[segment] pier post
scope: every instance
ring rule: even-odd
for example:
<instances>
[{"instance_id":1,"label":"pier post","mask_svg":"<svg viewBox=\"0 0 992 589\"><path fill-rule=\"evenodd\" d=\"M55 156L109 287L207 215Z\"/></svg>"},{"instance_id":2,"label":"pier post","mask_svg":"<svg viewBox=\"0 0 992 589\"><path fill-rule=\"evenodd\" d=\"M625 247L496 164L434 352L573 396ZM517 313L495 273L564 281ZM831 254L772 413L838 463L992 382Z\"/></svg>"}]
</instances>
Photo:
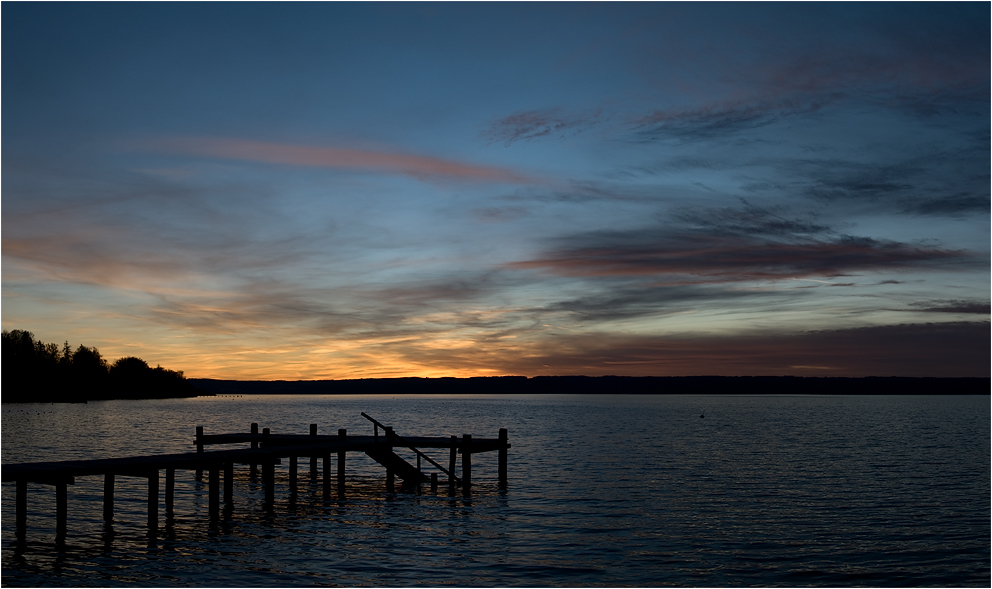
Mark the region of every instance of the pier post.
<instances>
[{"instance_id":1,"label":"pier post","mask_svg":"<svg viewBox=\"0 0 992 589\"><path fill-rule=\"evenodd\" d=\"M196 443L197 453L203 453L203 447L202 439L203 435L203 426L196 426ZM195 476L197 481L202 481L202 469L197 469L195 472Z\"/></svg>"},{"instance_id":2,"label":"pier post","mask_svg":"<svg viewBox=\"0 0 992 589\"><path fill-rule=\"evenodd\" d=\"M432 493L436 493L438 488L438 475L435 471L434 473L431 473L431 491Z\"/></svg>"},{"instance_id":3,"label":"pier post","mask_svg":"<svg viewBox=\"0 0 992 589\"><path fill-rule=\"evenodd\" d=\"M463 434L462 460L463 476L462 478L463 492L468 493L471 482L471 448L472 434Z\"/></svg>"},{"instance_id":4,"label":"pier post","mask_svg":"<svg viewBox=\"0 0 992 589\"><path fill-rule=\"evenodd\" d=\"M338 429L338 439L341 445L338 451L337 460L337 483L339 496L343 497L345 492L345 484L346 452L345 446L347 437L347 429Z\"/></svg>"},{"instance_id":5,"label":"pier post","mask_svg":"<svg viewBox=\"0 0 992 589\"><path fill-rule=\"evenodd\" d=\"M453 490L456 484L455 475L457 460L457 436L453 435L450 438L450 443L449 466L448 470L449 476L449 488Z\"/></svg>"},{"instance_id":6,"label":"pier post","mask_svg":"<svg viewBox=\"0 0 992 589\"><path fill-rule=\"evenodd\" d=\"M387 473L386 484L388 492L393 492L395 489L395 474L391 468L387 467ZM391 453L393 449L392 444L394 437L393 431L391 427L384 427L385 431L386 439L389 445L388 449Z\"/></svg>"},{"instance_id":7,"label":"pier post","mask_svg":"<svg viewBox=\"0 0 992 589\"><path fill-rule=\"evenodd\" d=\"M172 516L174 512L174 500L175 478L175 468L167 468L165 472L165 495L164 499L165 503L166 517L168 518Z\"/></svg>"},{"instance_id":8,"label":"pier post","mask_svg":"<svg viewBox=\"0 0 992 589\"><path fill-rule=\"evenodd\" d=\"M271 507L274 503L274 491L275 465L273 459L266 459L262 465L262 472L265 500L265 505ZM263 448L267 446L270 433L270 428L263 428L262 433L263 440L262 445Z\"/></svg>"},{"instance_id":9,"label":"pier post","mask_svg":"<svg viewBox=\"0 0 992 589\"><path fill-rule=\"evenodd\" d=\"M274 503L274 475L275 465L273 460L269 459L263 462L262 467L263 484L264 488L265 504L267 507L271 507Z\"/></svg>"},{"instance_id":10,"label":"pier post","mask_svg":"<svg viewBox=\"0 0 992 589\"><path fill-rule=\"evenodd\" d=\"M232 461L224 464L224 499L225 507L229 508L233 506L233 481L234 477L233 472L234 464Z\"/></svg>"},{"instance_id":11,"label":"pier post","mask_svg":"<svg viewBox=\"0 0 992 589\"><path fill-rule=\"evenodd\" d=\"M148 527L150 532L154 532L157 528L158 522L158 505L159 483L159 474L158 470L153 470L148 473Z\"/></svg>"},{"instance_id":12,"label":"pier post","mask_svg":"<svg viewBox=\"0 0 992 589\"><path fill-rule=\"evenodd\" d=\"M106 473L104 476L104 493L103 516L104 520L108 522L112 521L113 517L114 503L114 493L115 475L112 473Z\"/></svg>"},{"instance_id":13,"label":"pier post","mask_svg":"<svg viewBox=\"0 0 992 589\"><path fill-rule=\"evenodd\" d=\"M325 499L329 499L331 494L331 454L328 452L323 455L323 496Z\"/></svg>"},{"instance_id":14,"label":"pier post","mask_svg":"<svg viewBox=\"0 0 992 589\"><path fill-rule=\"evenodd\" d=\"M250 465L250 475L253 479L257 474L257 465L253 460ZM250 434L258 434L258 423L250 423ZM258 445L257 441L251 441L251 449L257 449Z\"/></svg>"},{"instance_id":15,"label":"pier post","mask_svg":"<svg viewBox=\"0 0 992 589\"><path fill-rule=\"evenodd\" d=\"M219 497L220 493L219 486L219 465L213 464L209 469L208 498L209 517L213 518L217 516L219 512Z\"/></svg>"},{"instance_id":16,"label":"pier post","mask_svg":"<svg viewBox=\"0 0 992 589\"><path fill-rule=\"evenodd\" d=\"M498 482L504 486L507 481L508 432L506 428L501 428L499 431L499 438L500 446L498 452Z\"/></svg>"},{"instance_id":17,"label":"pier post","mask_svg":"<svg viewBox=\"0 0 992 589\"><path fill-rule=\"evenodd\" d=\"M291 494L295 494L297 490L297 470L298 456L289 456L289 490Z\"/></svg>"},{"instance_id":18,"label":"pier post","mask_svg":"<svg viewBox=\"0 0 992 589\"><path fill-rule=\"evenodd\" d=\"M310 455L310 475L311 481L316 481L317 477L318 461L318 457L315 455ZM317 436L317 424L309 424L309 435L313 436Z\"/></svg>"},{"instance_id":19,"label":"pier post","mask_svg":"<svg viewBox=\"0 0 992 589\"><path fill-rule=\"evenodd\" d=\"M64 481L59 481L55 483L56 495L56 539L65 539L67 528L67 483Z\"/></svg>"},{"instance_id":20,"label":"pier post","mask_svg":"<svg viewBox=\"0 0 992 589\"><path fill-rule=\"evenodd\" d=\"M16 535L17 539L24 539L26 532L27 496L27 481L19 478L16 482L16 497L15 501L16 507L16 515L15 519Z\"/></svg>"}]
</instances>

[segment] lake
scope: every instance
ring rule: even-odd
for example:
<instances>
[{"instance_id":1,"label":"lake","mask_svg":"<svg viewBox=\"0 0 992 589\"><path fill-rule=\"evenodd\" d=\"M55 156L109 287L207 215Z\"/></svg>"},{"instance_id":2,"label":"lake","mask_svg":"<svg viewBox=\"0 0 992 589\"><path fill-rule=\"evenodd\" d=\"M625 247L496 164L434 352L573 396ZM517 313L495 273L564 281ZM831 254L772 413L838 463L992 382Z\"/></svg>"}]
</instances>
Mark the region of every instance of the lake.
<instances>
[{"instance_id":1,"label":"lake","mask_svg":"<svg viewBox=\"0 0 992 589\"><path fill-rule=\"evenodd\" d=\"M102 521L102 477L80 477L68 490L68 536L63 546L55 543L55 495L52 487L29 484L26 542L17 543L14 533L14 484L2 484L2 580L4 586L505 586L990 586L990 397L984 396L450 395L368 396L259 395L64 404L2 405L2 463L194 451L195 425L210 433L247 432L252 421L277 433L307 433L310 422L318 424L318 433L372 434L364 411L403 435L496 437L500 427L509 429L509 483L499 487L495 451L473 456L473 492L387 492L383 468L359 453L348 453L347 497L324 501L319 482L310 484L308 459L300 459L300 492L290 501L286 459L276 470L275 508L266 510L260 477L251 477L246 466L236 468L233 511L218 520L208 518L207 486L190 472L176 472L175 518L167 522L160 507L160 530L154 539L147 537L145 479L117 477L114 525L110 533ZM446 450L426 450L446 466Z\"/></svg>"}]
</instances>

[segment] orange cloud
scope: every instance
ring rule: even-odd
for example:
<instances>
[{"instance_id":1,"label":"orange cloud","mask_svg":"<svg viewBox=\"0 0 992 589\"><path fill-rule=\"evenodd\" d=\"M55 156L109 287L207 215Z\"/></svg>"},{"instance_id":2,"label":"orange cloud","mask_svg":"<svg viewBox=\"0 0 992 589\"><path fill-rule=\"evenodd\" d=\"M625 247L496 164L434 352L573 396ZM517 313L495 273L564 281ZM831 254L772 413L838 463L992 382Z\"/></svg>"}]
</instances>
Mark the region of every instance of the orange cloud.
<instances>
[{"instance_id":1,"label":"orange cloud","mask_svg":"<svg viewBox=\"0 0 992 589\"><path fill-rule=\"evenodd\" d=\"M156 147L189 155L295 166L367 170L406 174L418 178L444 178L477 181L519 183L533 182L532 178L504 168L476 165L434 157L396 152L386 152L341 148L308 146L230 138L206 137L187 137L161 140L154 143Z\"/></svg>"}]
</instances>

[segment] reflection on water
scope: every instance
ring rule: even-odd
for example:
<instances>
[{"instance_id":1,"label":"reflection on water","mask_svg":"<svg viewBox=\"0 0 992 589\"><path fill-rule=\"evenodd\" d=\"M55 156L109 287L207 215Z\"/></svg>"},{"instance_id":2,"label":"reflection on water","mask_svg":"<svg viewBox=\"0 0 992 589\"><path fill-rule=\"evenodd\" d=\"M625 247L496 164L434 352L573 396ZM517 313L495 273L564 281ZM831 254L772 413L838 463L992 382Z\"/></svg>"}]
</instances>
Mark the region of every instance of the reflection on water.
<instances>
[{"instance_id":1,"label":"reflection on water","mask_svg":"<svg viewBox=\"0 0 992 589\"><path fill-rule=\"evenodd\" d=\"M424 485L419 492L386 492L382 468L359 453L349 453L346 497L323 499L321 478L310 479L308 459L301 459L297 494L289 494L286 461L277 468L276 504L267 509L260 477L237 467L233 505L209 518L206 483L190 472L176 471L176 510L150 538L146 525L146 480L117 476L113 526L102 520L102 477L81 477L69 490L68 536L61 545L55 542L54 493L51 487L29 486L27 540L18 544L13 536L13 483L3 483L3 583L7 586L103 586L476 585L579 586L660 585L989 585L990 426L988 397L481 396L347 397L268 396L149 401L111 401L77 405L3 405L3 463L192 451L194 426L203 425L207 434L247 430L252 421L277 433L306 433L311 422L322 432L371 433L362 410L395 427L398 434L494 437L501 426L510 429L509 486L496 485L496 452L473 456L474 489L469 497ZM434 451L437 462L447 464L445 451Z\"/></svg>"}]
</instances>

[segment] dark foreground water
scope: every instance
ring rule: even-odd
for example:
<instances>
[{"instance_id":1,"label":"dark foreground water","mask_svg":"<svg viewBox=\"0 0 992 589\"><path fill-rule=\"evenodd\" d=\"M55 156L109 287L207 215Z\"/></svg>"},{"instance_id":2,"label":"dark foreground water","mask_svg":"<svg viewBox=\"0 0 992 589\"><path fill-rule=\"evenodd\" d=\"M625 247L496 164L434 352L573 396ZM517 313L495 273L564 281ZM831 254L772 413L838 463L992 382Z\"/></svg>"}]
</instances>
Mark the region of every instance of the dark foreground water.
<instances>
[{"instance_id":1,"label":"dark foreground water","mask_svg":"<svg viewBox=\"0 0 992 589\"><path fill-rule=\"evenodd\" d=\"M69 535L63 546L55 543L54 492L49 486L29 485L27 542L19 545L14 538L14 483L5 480L2 487L2 581L4 586L233 586L350 585L699 586L990 586L990 397L519 396L246 396L153 401L113 401L76 405L2 405L2 463L190 451L196 424L210 432L246 431L252 421L277 433L306 433L311 422L322 432L372 433L363 411L394 427L399 434L496 436L500 426L510 429L509 484L505 490L496 485L496 453L475 455L471 497L446 492L387 493L382 468L358 453L349 453L347 498L324 502L319 487L309 484L309 461L301 460L300 494L290 501L285 463L277 468L276 505L270 512L264 507L262 486L241 466L236 472L234 511L212 523L207 516L207 488L190 473L177 472L175 519L164 521L155 540L146 535L145 480L118 477L113 533L102 522L102 477L79 478L69 489Z\"/></svg>"}]
</instances>

